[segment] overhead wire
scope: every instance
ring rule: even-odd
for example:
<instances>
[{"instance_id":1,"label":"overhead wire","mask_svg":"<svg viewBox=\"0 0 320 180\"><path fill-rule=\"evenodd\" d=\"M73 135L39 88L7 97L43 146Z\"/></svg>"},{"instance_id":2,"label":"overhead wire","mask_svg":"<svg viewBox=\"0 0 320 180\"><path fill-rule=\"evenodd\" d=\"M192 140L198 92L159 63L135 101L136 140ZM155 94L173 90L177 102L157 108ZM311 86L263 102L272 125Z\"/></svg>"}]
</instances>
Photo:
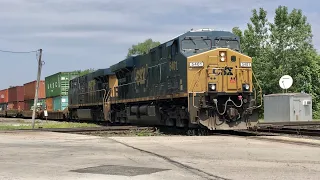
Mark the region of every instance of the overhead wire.
<instances>
[{"instance_id":1,"label":"overhead wire","mask_svg":"<svg viewBox=\"0 0 320 180\"><path fill-rule=\"evenodd\" d=\"M0 52L7 53L16 53L23 54L32 53L36 53L36 59L38 59L40 48L39 50L27 51L17 51L3 50L0 49ZM42 65L44 65L44 61L43 60Z\"/></svg>"},{"instance_id":2,"label":"overhead wire","mask_svg":"<svg viewBox=\"0 0 320 180\"><path fill-rule=\"evenodd\" d=\"M16 51L2 50L0 48L0 52L9 53L34 53L39 51L40 50L26 51Z\"/></svg>"}]
</instances>

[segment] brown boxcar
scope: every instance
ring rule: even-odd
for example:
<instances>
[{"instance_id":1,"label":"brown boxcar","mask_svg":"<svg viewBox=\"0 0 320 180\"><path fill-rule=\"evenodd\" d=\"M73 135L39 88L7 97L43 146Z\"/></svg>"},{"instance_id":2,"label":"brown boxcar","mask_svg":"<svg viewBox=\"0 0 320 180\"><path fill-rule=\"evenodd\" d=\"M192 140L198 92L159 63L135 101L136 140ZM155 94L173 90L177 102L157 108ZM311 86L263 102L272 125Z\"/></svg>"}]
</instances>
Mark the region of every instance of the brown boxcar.
<instances>
[{"instance_id":1,"label":"brown boxcar","mask_svg":"<svg viewBox=\"0 0 320 180\"><path fill-rule=\"evenodd\" d=\"M8 102L23 102L24 100L24 87L22 86L14 86L16 87L12 87L8 89Z\"/></svg>"},{"instance_id":2,"label":"brown boxcar","mask_svg":"<svg viewBox=\"0 0 320 180\"><path fill-rule=\"evenodd\" d=\"M38 81L34 81L24 84L24 100L30 100L34 99L35 95L36 83ZM41 80L39 84L38 98L41 99L45 98L45 81L43 80Z\"/></svg>"},{"instance_id":3,"label":"brown boxcar","mask_svg":"<svg viewBox=\"0 0 320 180\"><path fill-rule=\"evenodd\" d=\"M8 89L3 89L5 90L0 90L0 103L7 103L8 101Z\"/></svg>"},{"instance_id":4,"label":"brown boxcar","mask_svg":"<svg viewBox=\"0 0 320 180\"><path fill-rule=\"evenodd\" d=\"M46 98L46 108L48 111L52 111L53 109L53 98Z\"/></svg>"},{"instance_id":5,"label":"brown boxcar","mask_svg":"<svg viewBox=\"0 0 320 180\"><path fill-rule=\"evenodd\" d=\"M25 101L24 104L24 108L22 109L26 110L30 110L30 108L31 108L29 103Z\"/></svg>"},{"instance_id":6,"label":"brown boxcar","mask_svg":"<svg viewBox=\"0 0 320 180\"><path fill-rule=\"evenodd\" d=\"M13 105L13 109L22 110L24 110L24 102L16 102L18 101L12 103Z\"/></svg>"},{"instance_id":7,"label":"brown boxcar","mask_svg":"<svg viewBox=\"0 0 320 180\"><path fill-rule=\"evenodd\" d=\"M11 110L14 109L14 103L8 103L7 108L7 110Z\"/></svg>"}]
</instances>

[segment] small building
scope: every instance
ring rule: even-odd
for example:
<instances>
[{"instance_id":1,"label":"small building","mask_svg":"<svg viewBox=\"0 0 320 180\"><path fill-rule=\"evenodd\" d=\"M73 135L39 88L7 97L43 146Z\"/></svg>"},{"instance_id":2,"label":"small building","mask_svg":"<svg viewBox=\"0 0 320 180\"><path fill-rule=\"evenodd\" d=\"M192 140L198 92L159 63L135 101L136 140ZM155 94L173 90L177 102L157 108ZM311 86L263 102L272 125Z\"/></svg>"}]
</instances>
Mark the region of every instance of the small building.
<instances>
[{"instance_id":1,"label":"small building","mask_svg":"<svg viewBox=\"0 0 320 180\"><path fill-rule=\"evenodd\" d=\"M312 121L312 96L308 94L304 93L286 93L282 94L276 94L264 95L264 122L268 123L271 122L291 122L308 121Z\"/></svg>"}]
</instances>

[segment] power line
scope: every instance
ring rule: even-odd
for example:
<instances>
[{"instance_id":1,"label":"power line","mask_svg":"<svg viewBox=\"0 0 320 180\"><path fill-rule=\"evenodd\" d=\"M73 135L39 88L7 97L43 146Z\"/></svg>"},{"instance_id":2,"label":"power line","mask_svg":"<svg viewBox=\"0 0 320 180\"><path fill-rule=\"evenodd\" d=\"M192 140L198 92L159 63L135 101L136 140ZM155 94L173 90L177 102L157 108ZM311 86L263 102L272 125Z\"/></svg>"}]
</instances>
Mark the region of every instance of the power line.
<instances>
[{"instance_id":1,"label":"power line","mask_svg":"<svg viewBox=\"0 0 320 180\"><path fill-rule=\"evenodd\" d=\"M0 48L0 52L9 53L34 53L39 51L40 50L28 51L23 51L25 52L21 51L16 51L2 50Z\"/></svg>"}]
</instances>

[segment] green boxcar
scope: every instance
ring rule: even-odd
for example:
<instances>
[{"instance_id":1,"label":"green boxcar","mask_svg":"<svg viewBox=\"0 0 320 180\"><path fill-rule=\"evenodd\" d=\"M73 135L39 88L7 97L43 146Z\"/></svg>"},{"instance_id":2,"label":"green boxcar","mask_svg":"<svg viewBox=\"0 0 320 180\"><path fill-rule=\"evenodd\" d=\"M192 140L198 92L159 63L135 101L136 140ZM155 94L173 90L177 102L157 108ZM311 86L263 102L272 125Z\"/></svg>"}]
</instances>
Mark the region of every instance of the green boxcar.
<instances>
[{"instance_id":1,"label":"green boxcar","mask_svg":"<svg viewBox=\"0 0 320 180\"><path fill-rule=\"evenodd\" d=\"M76 72L60 72L55 74L54 74L45 78L46 93L46 97L49 98L49 97L66 96L68 95L69 85L69 81L74 78L80 75Z\"/></svg>"},{"instance_id":2,"label":"green boxcar","mask_svg":"<svg viewBox=\"0 0 320 180\"><path fill-rule=\"evenodd\" d=\"M63 111L64 109L68 107L68 96L57 96L59 97L54 97L53 100L53 110L56 111Z\"/></svg>"}]
</instances>

